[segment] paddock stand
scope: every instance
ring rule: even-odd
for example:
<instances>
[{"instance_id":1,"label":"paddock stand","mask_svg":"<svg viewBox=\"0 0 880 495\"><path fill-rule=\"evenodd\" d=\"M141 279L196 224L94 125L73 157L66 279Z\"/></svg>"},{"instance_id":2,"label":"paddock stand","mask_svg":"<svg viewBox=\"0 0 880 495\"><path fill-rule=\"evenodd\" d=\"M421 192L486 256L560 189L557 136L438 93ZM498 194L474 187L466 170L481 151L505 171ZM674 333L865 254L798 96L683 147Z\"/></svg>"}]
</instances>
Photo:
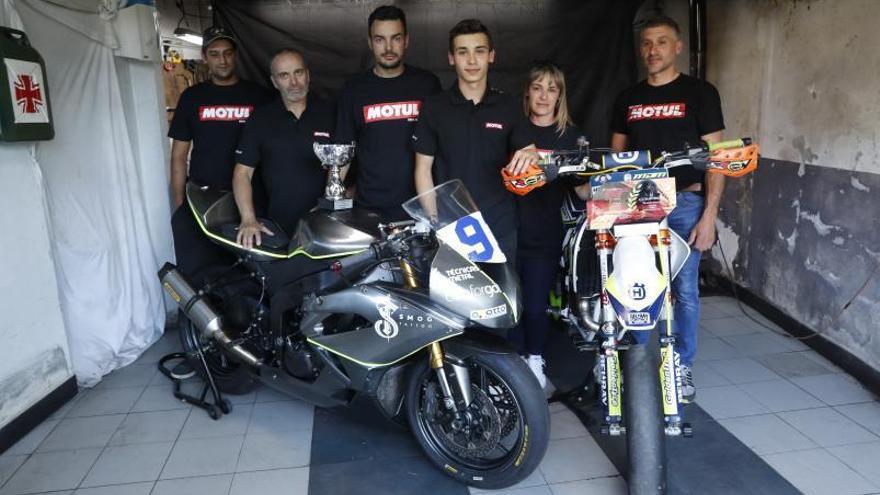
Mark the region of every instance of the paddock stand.
<instances>
[{"instance_id":1,"label":"paddock stand","mask_svg":"<svg viewBox=\"0 0 880 495\"><path fill-rule=\"evenodd\" d=\"M181 401L195 406L204 409L213 420L219 420L222 414L229 414L232 410L232 406L228 399L223 398L215 383L201 350L199 348L198 352L200 368L202 369L205 382L199 397L186 394L181 391L182 381L198 374L186 365L188 363L186 354L182 352L177 352L166 355L159 360L158 367L160 371L174 383L174 396ZM182 360L173 368L169 369L166 363L175 360ZM209 391L213 394L213 403L205 400Z\"/></svg>"}]
</instances>

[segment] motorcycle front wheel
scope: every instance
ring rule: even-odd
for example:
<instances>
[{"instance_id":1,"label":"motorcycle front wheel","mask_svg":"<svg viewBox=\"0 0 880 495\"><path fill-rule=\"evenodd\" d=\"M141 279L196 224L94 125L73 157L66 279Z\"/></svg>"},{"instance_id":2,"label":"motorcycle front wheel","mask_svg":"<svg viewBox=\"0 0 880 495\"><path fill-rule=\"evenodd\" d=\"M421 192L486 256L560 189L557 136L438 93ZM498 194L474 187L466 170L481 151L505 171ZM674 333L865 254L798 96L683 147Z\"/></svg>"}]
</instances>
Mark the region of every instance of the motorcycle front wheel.
<instances>
[{"instance_id":1,"label":"motorcycle front wheel","mask_svg":"<svg viewBox=\"0 0 880 495\"><path fill-rule=\"evenodd\" d=\"M446 474L468 485L483 489L497 489L511 486L524 479L535 470L546 452L549 439L549 411L543 392L534 376L524 362L514 354L485 354L469 357L464 362L470 376L473 400L465 411L452 412L446 408L436 374L428 365L427 358L413 367L409 375L406 392L406 412L410 428L428 458Z\"/></svg>"},{"instance_id":2,"label":"motorcycle front wheel","mask_svg":"<svg viewBox=\"0 0 880 495\"><path fill-rule=\"evenodd\" d=\"M635 495L649 494L653 495L666 493L666 476L667 466L663 412L658 372L659 368L659 348L656 334L651 333L646 344L634 345L624 352L622 357L623 365L623 385L624 415L626 426L627 455L629 464L627 482L630 494Z\"/></svg>"}]
</instances>

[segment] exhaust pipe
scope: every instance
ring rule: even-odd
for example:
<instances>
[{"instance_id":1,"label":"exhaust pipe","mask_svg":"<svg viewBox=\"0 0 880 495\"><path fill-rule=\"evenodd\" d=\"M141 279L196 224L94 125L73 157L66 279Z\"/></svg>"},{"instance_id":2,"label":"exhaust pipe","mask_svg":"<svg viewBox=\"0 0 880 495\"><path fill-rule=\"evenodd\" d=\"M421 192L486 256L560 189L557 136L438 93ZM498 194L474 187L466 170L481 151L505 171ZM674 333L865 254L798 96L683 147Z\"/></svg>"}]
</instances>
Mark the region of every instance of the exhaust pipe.
<instances>
[{"instance_id":1,"label":"exhaust pipe","mask_svg":"<svg viewBox=\"0 0 880 495\"><path fill-rule=\"evenodd\" d=\"M258 368L262 365L262 361L241 346L233 342L225 333L222 328L221 318L196 290L192 286L173 264L167 262L158 273L160 281L166 292L176 301L184 313L199 330L204 338L213 339L223 347L234 359Z\"/></svg>"}]
</instances>

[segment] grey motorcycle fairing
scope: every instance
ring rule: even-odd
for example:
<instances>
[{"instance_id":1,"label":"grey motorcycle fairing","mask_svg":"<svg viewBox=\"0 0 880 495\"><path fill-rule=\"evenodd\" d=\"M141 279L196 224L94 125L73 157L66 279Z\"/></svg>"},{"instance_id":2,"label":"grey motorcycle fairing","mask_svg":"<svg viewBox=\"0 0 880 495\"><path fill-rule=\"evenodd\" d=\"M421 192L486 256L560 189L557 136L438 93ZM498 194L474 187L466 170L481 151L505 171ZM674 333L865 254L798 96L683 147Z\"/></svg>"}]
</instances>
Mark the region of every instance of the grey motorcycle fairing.
<instances>
[{"instance_id":1,"label":"grey motorcycle fairing","mask_svg":"<svg viewBox=\"0 0 880 495\"><path fill-rule=\"evenodd\" d=\"M377 225L381 222L381 218L375 213L359 209L350 209L330 212L325 210L313 210L301 219L297 228L297 232L293 241L298 247L313 257L324 257L362 251L381 238Z\"/></svg>"},{"instance_id":2,"label":"grey motorcycle fairing","mask_svg":"<svg viewBox=\"0 0 880 495\"><path fill-rule=\"evenodd\" d=\"M381 218L375 213L357 208L347 210L333 211L314 209L304 216L297 225L297 232L287 241L287 236L283 235L285 246L269 246L265 243L261 248L248 251L235 244L236 229L240 221L239 213L232 193L188 183L186 191L191 210L203 228L211 235L221 238L227 248L242 254L247 253L256 260L263 261L286 257L300 253L313 258L328 258L361 252L382 237L378 229ZM260 251L268 252L268 257L264 255ZM264 223L268 222L264 219L260 219Z\"/></svg>"},{"instance_id":3,"label":"grey motorcycle fairing","mask_svg":"<svg viewBox=\"0 0 880 495\"><path fill-rule=\"evenodd\" d=\"M492 328L511 328L517 324L521 306L516 275L507 263L473 263L446 244L441 243L431 264L430 281L430 297L434 302L450 309L481 326Z\"/></svg>"},{"instance_id":4,"label":"grey motorcycle fairing","mask_svg":"<svg viewBox=\"0 0 880 495\"><path fill-rule=\"evenodd\" d=\"M343 358L368 368L390 365L408 356L433 342L455 336L463 333L466 321L452 312L438 307L424 294L383 284L371 285L358 285L332 294L307 298L303 305L303 315L300 327L310 342ZM338 313L359 315L368 321L365 325L356 329L328 335L323 335L314 331L326 317Z\"/></svg>"}]
</instances>

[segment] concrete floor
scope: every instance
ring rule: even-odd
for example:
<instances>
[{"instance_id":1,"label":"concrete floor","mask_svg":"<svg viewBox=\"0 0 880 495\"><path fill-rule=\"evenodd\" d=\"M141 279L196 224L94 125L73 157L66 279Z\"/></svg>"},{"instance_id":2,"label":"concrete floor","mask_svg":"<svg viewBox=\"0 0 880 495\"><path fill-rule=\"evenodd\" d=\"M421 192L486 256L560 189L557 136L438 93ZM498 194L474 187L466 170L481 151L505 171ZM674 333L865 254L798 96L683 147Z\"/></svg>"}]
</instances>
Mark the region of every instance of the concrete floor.
<instances>
[{"instance_id":1,"label":"concrete floor","mask_svg":"<svg viewBox=\"0 0 880 495\"><path fill-rule=\"evenodd\" d=\"M343 416L351 412L315 411L313 407L263 388L244 396L228 396L235 403L233 413L215 422L200 410L174 400L169 381L155 369L160 356L177 349L177 335L172 330L133 364L106 377L96 388L84 391L0 457L0 495L44 493L90 495L253 494L265 489L276 493L312 495L350 493L341 486L354 487L355 493L413 493L412 480L430 481L434 493L468 493L461 485L448 485L424 463L407 434L381 424L360 424ZM694 370L698 386L697 404L797 489L808 494L880 494L880 402L848 375L797 340L781 337L744 316L734 299L714 297L704 299L699 358ZM498 493L513 495L626 494L625 480L575 415L562 405L552 404L551 445L539 469L517 486ZM384 474L381 488L368 489L369 484L349 473L378 471L370 463L404 473L397 484ZM317 452L326 444L314 437L348 429L354 435L333 452ZM757 317L773 329L775 325Z\"/></svg>"}]
</instances>

